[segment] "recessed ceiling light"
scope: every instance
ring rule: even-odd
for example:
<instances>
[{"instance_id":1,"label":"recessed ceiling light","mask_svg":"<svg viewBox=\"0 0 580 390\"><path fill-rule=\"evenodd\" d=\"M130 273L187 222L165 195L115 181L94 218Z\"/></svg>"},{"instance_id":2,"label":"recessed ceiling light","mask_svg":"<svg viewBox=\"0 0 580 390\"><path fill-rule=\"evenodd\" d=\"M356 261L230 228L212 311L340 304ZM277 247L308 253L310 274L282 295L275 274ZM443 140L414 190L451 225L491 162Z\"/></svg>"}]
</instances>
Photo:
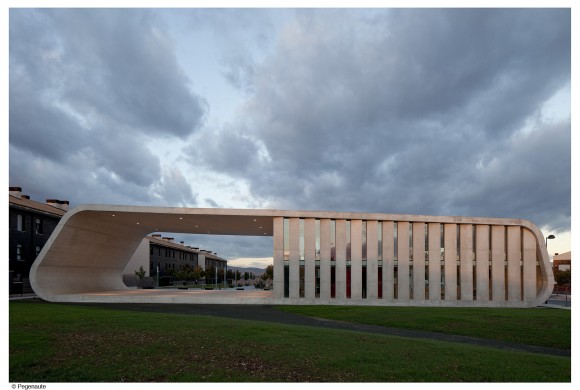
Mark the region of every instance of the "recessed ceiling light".
<instances>
[{"instance_id":1,"label":"recessed ceiling light","mask_svg":"<svg viewBox=\"0 0 580 390\"><path fill-rule=\"evenodd\" d=\"M135 224L139 225L141 223L138 222Z\"/></svg>"},{"instance_id":2,"label":"recessed ceiling light","mask_svg":"<svg viewBox=\"0 0 580 390\"><path fill-rule=\"evenodd\" d=\"M115 217L115 214L112 214L112 217Z\"/></svg>"},{"instance_id":3,"label":"recessed ceiling light","mask_svg":"<svg viewBox=\"0 0 580 390\"><path fill-rule=\"evenodd\" d=\"M184 218L181 217L178 219L182 220Z\"/></svg>"}]
</instances>

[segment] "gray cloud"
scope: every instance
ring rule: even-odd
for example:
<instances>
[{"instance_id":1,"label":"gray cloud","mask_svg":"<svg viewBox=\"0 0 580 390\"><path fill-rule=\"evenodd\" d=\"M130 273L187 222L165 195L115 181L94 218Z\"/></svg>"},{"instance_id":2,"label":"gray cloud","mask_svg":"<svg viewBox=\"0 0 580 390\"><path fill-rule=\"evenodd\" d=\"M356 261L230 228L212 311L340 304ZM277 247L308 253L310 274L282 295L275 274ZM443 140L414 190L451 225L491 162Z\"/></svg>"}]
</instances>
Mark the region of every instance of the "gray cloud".
<instances>
[{"instance_id":1,"label":"gray cloud","mask_svg":"<svg viewBox=\"0 0 580 390\"><path fill-rule=\"evenodd\" d=\"M213 132L211 128L202 133L188 146L187 150L190 157L190 162L194 164L199 162L208 167L216 171L225 172L236 175L240 174L244 175L250 172L260 168L259 161L259 148L255 141L250 138L247 134L247 130L237 128L235 129L226 125L222 131L217 134Z\"/></svg>"},{"instance_id":2,"label":"gray cloud","mask_svg":"<svg viewBox=\"0 0 580 390\"><path fill-rule=\"evenodd\" d=\"M197 194L193 193L191 185L181 171L176 168L166 168L162 178L156 186L156 191L155 192L158 200L158 204L175 207L195 207L197 203Z\"/></svg>"},{"instance_id":3,"label":"gray cloud","mask_svg":"<svg viewBox=\"0 0 580 390\"><path fill-rule=\"evenodd\" d=\"M171 40L165 32L166 27L154 12L143 10L71 9L15 9L10 11L10 129L11 165L10 182L20 184L28 180L24 176L36 174L22 170L23 158L59 167L42 178L48 183L60 181L55 175L69 175L67 197L74 196L78 186L113 189L124 196L101 196L89 191L83 201L100 197L105 204L117 199L128 203L148 201L156 202L156 188L168 182L179 187L184 197L167 196L179 203L195 204L195 199L184 178L180 182L178 176L162 176L161 162L146 144L154 138L162 142L171 137L187 138L202 126L207 108L205 100L193 92L188 78L177 62Z\"/></svg>"},{"instance_id":4,"label":"gray cloud","mask_svg":"<svg viewBox=\"0 0 580 390\"><path fill-rule=\"evenodd\" d=\"M509 153L499 154L486 164L472 170L472 183L456 196L456 204L459 209L463 208L480 213L485 212L491 216L509 216L523 218L534 217L548 228L557 232L568 230L571 222L570 206L571 186L571 146L570 121L555 123L539 123L531 134L514 136L510 141Z\"/></svg>"},{"instance_id":5,"label":"gray cloud","mask_svg":"<svg viewBox=\"0 0 580 390\"><path fill-rule=\"evenodd\" d=\"M274 9L194 9L186 15L185 22L188 30L198 33L209 30L212 37L220 48L219 61L221 65L221 74L233 87L245 92L251 92L253 87L253 80L257 58L270 50L276 33L276 21L280 22L286 13L284 10Z\"/></svg>"},{"instance_id":6,"label":"gray cloud","mask_svg":"<svg viewBox=\"0 0 580 390\"><path fill-rule=\"evenodd\" d=\"M553 138L554 148L545 152L548 157L557 152L560 176L545 178L533 154L525 153L510 139L540 110L543 103L570 80L570 10L467 10L400 10L375 13L347 10L300 11L280 32L274 54L255 66L252 94L239 118L238 128L231 125L213 134L212 145L227 145L240 137L260 142L270 158L255 160L249 170L244 152L230 153L219 163L207 166L247 180L256 197L269 200L274 207L289 208L350 210L453 215L514 216L531 219L542 226L556 216L554 228L569 229L570 195L565 189L554 194L556 207L544 212L545 186L556 187L569 179L570 156L559 153L570 144L564 136ZM478 164L497 160L503 154L513 158L506 166L532 166L531 170L512 169L502 174L506 181L503 185L479 176ZM489 191L498 186L504 190L500 205L489 198ZM559 125L563 135L570 133L570 123ZM541 135L551 133L548 126L537 130ZM525 194L528 205L524 207L520 198ZM532 142L533 137L521 140L525 144Z\"/></svg>"},{"instance_id":7,"label":"gray cloud","mask_svg":"<svg viewBox=\"0 0 580 390\"><path fill-rule=\"evenodd\" d=\"M227 259L243 258L262 257L264 258L272 256L273 238L268 236L260 237L206 235L171 233L162 233L165 235L173 237L177 242L184 241L184 244L212 251Z\"/></svg>"},{"instance_id":8,"label":"gray cloud","mask_svg":"<svg viewBox=\"0 0 580 390\"><path fill-rule=\"evenodd\" d=\"M570 9L535 9L241 10L54 10L14 9L10 11L10 181L35 197L58 197L86 203L197 205L198 197L211 206L229 207L224 200L204 191L204 183L193 183L192 178L213 183L221 192L235 191L242 182L245 190L235 195L250 207L384 212L438 215L466 215L526 218L555 232L570 230L570 119L542 119L542 105L559 90L569 85L571 56ZM215 47L186 48L189 54L217 56L222 69L211 70L225 79L239 95L228 101L228 91L211 90L226 99L219 104L244 98L243 104L230 110L238 116L205 123L210 104L193 90L190 80L208 75L189 74L178 64L168 25L178 19L182 25L171 25L173 34L207 33ZM271 256L271 240L198 236L194 241L229 257ZM190 167L173 167L162 155L167 140L182 140L183 150L170 150ZM539 117L528 132L521 130ZM195 63L183 53L184 63ZM246 185L253 197L246 199ZM179 47L189 40L183 35Z\"/></svg>"}]
</instances>

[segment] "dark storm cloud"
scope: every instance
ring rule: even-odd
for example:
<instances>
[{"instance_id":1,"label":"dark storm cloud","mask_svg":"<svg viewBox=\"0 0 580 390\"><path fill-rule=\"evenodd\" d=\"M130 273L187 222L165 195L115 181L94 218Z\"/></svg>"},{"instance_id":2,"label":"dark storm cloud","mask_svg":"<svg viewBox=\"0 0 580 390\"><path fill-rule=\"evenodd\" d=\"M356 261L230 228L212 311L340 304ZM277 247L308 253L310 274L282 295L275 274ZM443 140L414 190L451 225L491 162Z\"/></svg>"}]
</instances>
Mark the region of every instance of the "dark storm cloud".
<instances>
[{"instance_id":1,"label":"dark storm cloud","mask_svg":"<svg viewBox=\"0 0 580 390\"><path fill-rule=\"evenodd\" d=\"M49 10L43 11L21 10L11 12L11 63L27 72L22 76L28 76L52 89L53 96L74 104L76 109L84 114L96 113L109 116L112 120L136 127L142 132L187 136L200 126L205 109L205 102L189 91L189 81L178 65L169 38L164 32L160 21L151 12L135 10ZM36 28L37 23L45 28Z\"/></svg>"},{"instance_id":2,"label":"dark storm cloud","mask_svg":"<svg viewBox=\"0 0 580 390\"><path fill-rule=\"evenodd\" d=\"M56 167L42 179L49 185L60 181L55 175L69 177L69 196L76 192L71 183L89 188L87 200L96 198L108 204L116 199L124 199L124 203L155 201L154 187L168 178L162 177L162 164L145 143L157 137L161 143L168 137L186 138L201 127L208 104L191 90L190 82L177 62L171 41L165 33L165 27L153 12L141 10L69 9L13 9L10 13L10 178L11 184L20 185L36 173L23 170L27 159ZM196 200L190 189L183 188L186 198L178 201L190 204ZM113 188L121 197L104 192Z\"/></svg>"},{"instance_id":3,"label":"dark storm cloud","mask_svg":"<svg viewBox=\"0 0 580 390\"><path fill-rule=\"evenodd\" d=\"M486 164L483 164L473 172L473 182L456 196L456 205L458 209L465 208L480 214L486 212L492 216L500 217L504 215L525 218L533 216L542 221L546 221L546 226L556 232L568 229L570 223L571 165L571 146L570 121L548 124L542 124L529 135L516 135L510 140L511 146L508 153L499 154Z\"/></svg>"},{"instance_id":4,"label":"dark storm cloud","mask_svg":"<svg viewBox=\"0 0 580 390\"><path fill-rule=\"evenodd\" d=\"M338 10L301 10L280 32L273 54L254 66L252 94L239 118L240 125L214 133L213 145L228 145L238 139L252 140L210 167L247 180L255 196L270 200L273 206L284 208L352 210L423 214L501 216L527 218L540 225L555 224L554 228L567 229L570 223L570 157L564 152L569 146L570 124L543 123L530 134L520 136L518 143L513 138L552 95L570 82L570 11L563 9L520 9L412 10L399 9L385 12ZM260 143L269 158L249 160L258 165L247 170L248 152ZM543 151L545 158L558 154L548 165L557 173L547 177L542 158L534 157ZM544 210L547 189L554 198L550 210ZM489 170L498 163L506 170Z\"/></svg>"}]
</instances>

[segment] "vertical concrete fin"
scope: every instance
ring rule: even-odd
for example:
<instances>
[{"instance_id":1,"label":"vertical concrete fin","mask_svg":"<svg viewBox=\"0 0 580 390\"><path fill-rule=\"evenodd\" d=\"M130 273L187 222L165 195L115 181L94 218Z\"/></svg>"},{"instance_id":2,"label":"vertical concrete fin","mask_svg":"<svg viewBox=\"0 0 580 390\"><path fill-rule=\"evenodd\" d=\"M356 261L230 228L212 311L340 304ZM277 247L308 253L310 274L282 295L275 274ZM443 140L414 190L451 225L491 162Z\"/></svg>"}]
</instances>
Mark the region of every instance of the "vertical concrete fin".
<instances>
[{"instance_id":1,"label":"vertical concrete fin","mask_svg":"<svg viewBox=\"0 0 580 390\"><path fill-rule=\"evenodd\" d=\"M425 223L419 222L412 222L413 242L413 300L425 300L425 286L426 282L425 273Z\"/></svg>"},{"instance_id":2,"label":"vertical concrete fin","mask_svg":"<svg viewBox=\"0 0 580 390\"><path fill-rule=\"evenodd\" d=\"M457 224L444 224L444 256L445 282L445 301L453 301L457 300Z\"/></svg>"}]
</instances>

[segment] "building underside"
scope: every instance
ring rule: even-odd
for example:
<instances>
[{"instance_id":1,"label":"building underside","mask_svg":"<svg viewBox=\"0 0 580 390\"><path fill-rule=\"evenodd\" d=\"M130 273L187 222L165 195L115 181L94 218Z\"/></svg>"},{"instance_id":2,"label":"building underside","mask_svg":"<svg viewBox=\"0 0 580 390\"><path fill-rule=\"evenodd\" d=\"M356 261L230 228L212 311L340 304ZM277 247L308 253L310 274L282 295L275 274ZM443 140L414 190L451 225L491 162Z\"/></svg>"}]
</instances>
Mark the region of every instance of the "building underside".
<instances>
[{"instance_id":1,"label":"building underside","mask_svg":"<svg viewBox=\"0 0 580 390\"><path fill-rule=\"evenodd\" d=\"M532 307L544 302L552 291L553 277L543 235L535 225L526 220L471 217L434 217L430 216L308 211L172 208L131 206L85 205L68 212L62 219L35 262L30 273L31 285L39 297L54 302L125 302L295 304L378 305L491 307ZM273 236L274 290L254 293L223 291L202 294L182 291L138 290L126 288L122 280L122 272L144 237L154 232L257 236Z\"/></svg>"}]
</instances>

